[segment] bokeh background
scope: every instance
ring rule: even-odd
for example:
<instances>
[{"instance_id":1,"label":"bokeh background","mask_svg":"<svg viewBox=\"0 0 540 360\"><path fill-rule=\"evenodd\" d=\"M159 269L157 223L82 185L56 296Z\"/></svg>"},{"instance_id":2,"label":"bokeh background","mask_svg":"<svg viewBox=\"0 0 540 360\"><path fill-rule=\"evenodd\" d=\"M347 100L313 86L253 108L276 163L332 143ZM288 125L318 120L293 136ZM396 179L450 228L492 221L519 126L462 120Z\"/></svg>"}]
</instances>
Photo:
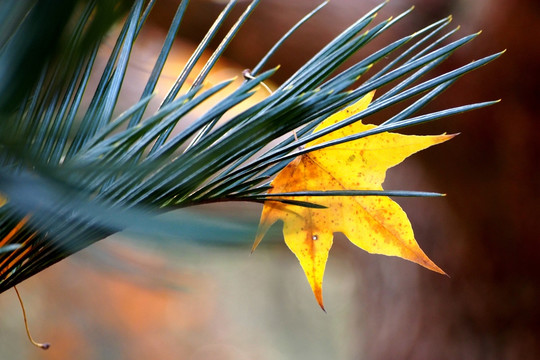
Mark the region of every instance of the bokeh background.
<instances>
[{"instance_id":1,"label":"bokeh background","mask_svg":"<svg viewBox=\"0 0 540 360\"><path fill-rule=\"evenodd\" d=\"M385 187L446 192L447 198L398 200L409 214L418 241L429 256L450 275L446 278L399 259L369 255L339 236L332 250L325 278L325 313L318 308L296 260L281 241L278 230L250 257L250 238L233 246L199 246L169 239L143 239L124 235L112 237L51 267L20 285L34 338L54 344L46 353L27 343L21 313L14 291L0 295L0 359L261 359L361 359L374 360L397 359L540 359L540 261L539 134L540 3L536 0L507 1L503 0L416 0L416 9L390 31L389 38L396 39L451 13L462 34L484 30L480 37L451 57L438 71L447 70L506 48L504 56L460 80L425 111L501 98L501 104L414 129L421 133L461 132L457 139L419 154L391 171ZM253 66L280 36L301 17L319 4L318 0L263 0L232 44L214 75L215 82ZM374 0L334 0L281 48L269 65L282 64L274 83L284 80L335 35L379 2ZM178 1L160 0L142 38L124 98L126 104L137 97ZM223 6L221 1L192 0L164 81L171 81ZM257 223L261 207L249 204L232 207L222 205L197 209L202 215L226 212ZM414 4L404 0L392 0L381 13L381 18L399 13ZM219 233L208 235L219 240Z\"/></svg>"}]
</instances>

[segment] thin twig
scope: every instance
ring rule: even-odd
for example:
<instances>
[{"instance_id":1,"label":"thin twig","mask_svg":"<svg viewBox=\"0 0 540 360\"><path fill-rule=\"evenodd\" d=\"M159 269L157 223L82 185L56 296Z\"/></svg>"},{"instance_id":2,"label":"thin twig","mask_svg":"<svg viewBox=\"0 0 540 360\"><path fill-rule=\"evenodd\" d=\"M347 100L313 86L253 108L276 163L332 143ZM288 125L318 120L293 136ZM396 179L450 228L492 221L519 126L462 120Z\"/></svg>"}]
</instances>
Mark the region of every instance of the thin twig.
<instances>
[{"instance_id":1,"label":"thin twig","mask_svg":"<svg viewBox=\"0 0 540 360\"><path fill-rule=\"evenodd\" d=\"M250 69L246 69L242 71L242 73L243 77L247 80L252 80L256 78L251 74L251 70ZM270 95L273 95L273 92L262 80L260 84L268 91ZM295 130L292 131L296 142L297 140L298 142L298 138ZM304 148L302 147L301 147L299 148Z\"/></svg>"},{"instance_id":2,"label":"thin twig","mask_svg":"<svg viewBox=\"0 0 540 360\"><path fill-rule=\"evenodd\" d=\"M45 350L49 349L50 345L49 343L39 343L33 340L33 339L30 333L28 325L27 320L25 309L22 299L16 286L13 287L17 295L22 310L25 327L28 339L34 345L44 350Z\"/></svg>"}]
</instances>

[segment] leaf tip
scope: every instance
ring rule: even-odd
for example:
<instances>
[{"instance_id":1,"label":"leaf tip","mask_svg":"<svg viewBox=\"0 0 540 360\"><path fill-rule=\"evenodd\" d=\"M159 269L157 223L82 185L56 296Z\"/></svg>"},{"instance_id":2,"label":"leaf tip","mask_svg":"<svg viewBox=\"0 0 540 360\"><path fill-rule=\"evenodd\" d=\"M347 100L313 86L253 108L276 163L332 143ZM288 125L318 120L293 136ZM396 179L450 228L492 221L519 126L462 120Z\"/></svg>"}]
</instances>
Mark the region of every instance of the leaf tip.
<instances>
[{"instance_id":1,"label":"leaf tip","mask_svg":"<svg viewBox=\"0 0 540 360\"><path fill-rule=\"evenodd\" d=\"M442 133L444 134L434 136L433 141L435 142L431 145L438 144L440 144L444 142L448 141L459 135L460 135L460 133L456 133L452 134Z\"/></svg>"},{"instance_id":2,"label":"leaf tip","mask_svg":"<svg viewBox=\"0 0 540 360\"><path fill-rule=\"evenodd\" d=\"M432 261L428 258L426 258L425 261L423 261L419 264L430 270L438 273L442 275L448 276L444 270L443 270Z\"/></svg>"},{"instance_id":3,"label":"leaf tip","mask_svg":"<svg viewBox=\"0 0 540 360\"><path fill-rule=\"evenodd\" d=\"M313 289L316 300L321 309L326 313L328 313L327 312L324 306L322 294L322 290L319 286L317 289Z\"/></svg>"},{"instance_id":4,"label":"leaf tip","mask_svg":"<svg viewBox=\"0 0 540 360\"><path fill-rule=\"evenodd\" d=\"M266 219L267 214L264 214L264 209L263 211L263 215L262 215L258 230L253 244L251 250L250 254L254 254L253 253L262 240L271 225L271 223L269 223L267 217Z\"/></svg>"},{"instance_id":5,"label":"leaf tip","mask_svg":"<svg viewBox=\"0 0 540 360\"><path fill-rule=\"evenodd\" d=\"M413 258L406 258L424 267L429 270L433 271L442 275L444 275L449 276L437 265L420 249L419 250L419 251L415 257Z\"/></svg>"},{"instance_id":6,"label":"leaf tip","mask_svg":"<svg viewBox=\"0 0 540 360\"><path fill-rule=\"evenodd\" d=\"M443 270L437 266L437 270L434 270L438 273L445 276L449 277L447 273Z\"/></svg>"},{"instance_id":7,"label":"leaf tip","mask_svg":"<svg viewBox=\"0 0 540 360\"><path fill-rule=\"evenodd\" d=\"M367 72L375 65L372 63L370 64L369 64L364 68L366 68L365 72ZM362 74L358 76L357 79L357 80L361 78L363 74ZM375 91L374 89L373 91Z\"/></svg>"},{"instance_id":8,"label":"leaf tip","mask_svg":"<svg viewBox=\"0 0 540 360\"><path fill-rule=\"evenodd\" d=\"M264 232L260 231L259 231L256 236L255 240L250 251L250 255L253 254L256 249L262 240L265 230Z\"/></svg>"}]
</instances>

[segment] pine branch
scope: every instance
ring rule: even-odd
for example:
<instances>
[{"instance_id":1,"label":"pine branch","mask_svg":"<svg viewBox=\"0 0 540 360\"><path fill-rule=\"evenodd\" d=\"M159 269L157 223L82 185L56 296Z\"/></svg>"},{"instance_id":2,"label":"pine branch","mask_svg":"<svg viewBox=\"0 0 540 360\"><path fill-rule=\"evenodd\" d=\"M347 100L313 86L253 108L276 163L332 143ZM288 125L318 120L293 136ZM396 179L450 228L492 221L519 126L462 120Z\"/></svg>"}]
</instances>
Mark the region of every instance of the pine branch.
<instances>
[{"instance_id":1,"label":"pine branch","mask_svg":"<svg viewBox=\"0 0 540 360\"><path fill-rule=\"evenodd\" d=\"M501 54L494 54L434 77L428 75L455 51L478 36L474 34L448 42L457 29L443 33L452 18L445 18L383 46L346 69L336 73L338 68L395 24L405 19L412 9L392 18L375 23L375 16L385 3L376 7L336 37L266 98L222 123L223 115L252 96L256 88L270 78L278 69L264 70L265 64L289 36L323 7L325 2L303 18L277 42L253 69L252 76L219 101L214 100L215 95L234 86L230 80L209 88L202 86L212 69L259 1L251 2L220 42L190 87L184 84L237 3L233 0L227 4L187 62L157 112L147 115L147 107L182 22L189 1L181 1L139 101L123 113L114 117L119 94L123 86L133 46L155 1L134 0L93 95L86 90L104 31L126 10L125 1L81 1L86 6L76 7L76 1L63 0L69 3L58 23L53 23L49 8L44 8L41 1L34 7L25 8L12 0L1 5L0 29L9 29L0 36L0 68L7 76L0 76L0 205L0 292L5 290L71 254L116 232L134 228L194 235L199 222L184 208L187 223L164 222L156 215L197 204L220 201L277 201L307 207L321 207L316 204L290 198L307 194L267 194L269 180L295 157L304 153L383 132L415 125L493 104L488 101L417 115L423 107L465 74L487 64ZM304 145L342 127L377 114L383 110L395 111L393 116L374 129L304 149ZM69 39L62 51L39 58L22 41L27 37L32 44L41 39L28 25L29 17L43 20L37 23L46 34L54 34L46 44L60 37ZM313 129L331 115L374 90L379 90L376 99L363 111L314 134ZM308 196L440 196L432 193L404 191L346 191L341 193L313 192ZM178 122L201 105L212 101L212 107L176 135L171 135ZM31 60L33 70L23 75L21 68ZM93 99L85 109L82 104L83 95ZM213 218L214 227L227 227L226 223ZM412 103L403 109L396 105L404 101ZM244 227L233 236L246 233Z\"/></svg>"}]
</instances>

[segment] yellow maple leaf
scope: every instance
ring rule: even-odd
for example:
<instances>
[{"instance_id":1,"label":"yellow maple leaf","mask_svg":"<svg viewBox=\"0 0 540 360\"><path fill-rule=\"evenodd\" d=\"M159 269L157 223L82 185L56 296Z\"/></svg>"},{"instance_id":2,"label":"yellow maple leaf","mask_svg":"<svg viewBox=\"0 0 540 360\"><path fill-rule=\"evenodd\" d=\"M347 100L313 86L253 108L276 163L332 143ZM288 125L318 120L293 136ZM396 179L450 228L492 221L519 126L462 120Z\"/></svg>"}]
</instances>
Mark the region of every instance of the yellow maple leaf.
<instances>
[{"instance_id":1,"label":"yellow maple leaf","mask_svg":"<svg viewBox=\"0 0 540 360\"><path fill-rule=\"evenodd\" d=\"M260 221L259 229L253 246L254 250L272 224L279 220L284 221L283 232L286 244L299 260L319 304L323 310L322 282L329 251L333 243L333 232L341 232L354 244L370 253L397 256L419 264L431 270L444 274L442 270L429 259L416 242L410 222L401 207L387 196L295 196L281 199L303 201L323 205L325 209L306 207L269 200L265 202ZM450 139L455 135L423 136L412 136L385 132L300 155L279 172L271 184L272 188L268 193L286 193L302 191L357 190L381 190L387 169L400 163L409 156L421 150ZM354 104L332 115L316 128L315 132L341 121L367 108L373 97L371 92ZM372 129L376 125L365 125L359 121L324 136L307 144L306 148L325 142Z\"/></svg>"}]
</instances>

